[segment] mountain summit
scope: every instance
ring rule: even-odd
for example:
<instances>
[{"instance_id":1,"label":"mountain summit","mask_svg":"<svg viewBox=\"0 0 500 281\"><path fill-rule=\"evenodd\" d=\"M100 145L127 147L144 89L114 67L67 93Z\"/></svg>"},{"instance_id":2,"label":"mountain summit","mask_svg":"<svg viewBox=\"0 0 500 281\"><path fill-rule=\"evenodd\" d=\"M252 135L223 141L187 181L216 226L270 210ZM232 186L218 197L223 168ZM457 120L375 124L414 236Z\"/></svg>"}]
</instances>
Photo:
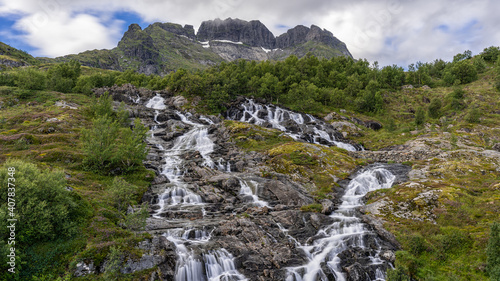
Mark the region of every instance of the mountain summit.
<instances>
[{"instance_id":1,"label":"mountain summit","mask_svg":"<svg viewBox=\"0 0 500 281\"><path fill-rule=\"evenodd\" d=\"M115 49L107 50L99 50L87 51L76 55L72 55L56 58L57 61L66 61L74 58L84 65L108 69L123 70L131 69L146 74L163 74L179 68L200 69L225 61L232 61L237 59L256 60L282 60L291 55L302 57L309 53L319 57L328 58L336 56L345 56L352 57L345 44L338 39L329 31L314 25L310 27L299 25L276 37L264 24L257 20L248 21L229 18L224 20L218 19L202 22L196 34L192 25L183 26L172 23L153 23L143 30L139 25L135 24L130 25Z\"/></svg>"}]
</instances>

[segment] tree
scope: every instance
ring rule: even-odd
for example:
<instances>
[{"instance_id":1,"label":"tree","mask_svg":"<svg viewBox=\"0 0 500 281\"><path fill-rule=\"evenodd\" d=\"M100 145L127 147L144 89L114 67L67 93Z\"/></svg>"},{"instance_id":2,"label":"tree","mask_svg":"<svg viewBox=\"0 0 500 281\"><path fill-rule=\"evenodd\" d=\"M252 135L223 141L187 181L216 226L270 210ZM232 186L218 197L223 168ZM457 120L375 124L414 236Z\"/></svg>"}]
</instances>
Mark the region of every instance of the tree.
<instances>
[{"instance_id":1,"label":"tree","mask_svg":"<svg viewBox=\"0 0 500 281\"><path fill-rule=\"evenodd\" d=\"M463 84L469 83L475 81L477 78L477 71L475 67L468 61L463 60L453 64L451 68L451 74Z\"/></svg>"},{"instance_id":2,"label":"tree","mask_svg":"<svg viewBox=\"0 0 500 281\"><path fill-rule=\"evenodd\" d=\"M48 72L49 82L49 88L61 92L71 92L73 88L76 84L77 80L81 73L81 66L79 62L75 60L71 60L70 62L61 63L51 67Z\"/></svg>"},{"instance_id":3,"label":"tree","mask_svg":"<svg viewBox=\"0 0 500 281\"><path fill-rule=\"evenodd\" d=\"M495 46L491 46L489 47L484 49L483 52L480 53L481 57L486 61L491 62L496 62L497 59L500 54L500 48Z\"/></svg>"},{"instance_id":4,"label":"tree","mask_svg":"<svg viewBox=\"0 0 500 281\"><path fill-rule=\"evenodd\" d=\"M468 59L472 58L472 52L469 50L467 50L463 52L465 53L460 53L454 56L453 61L453 63L459 62L464 60L468 60Z\"/></svg>"},{"instance_id":5,"label":"tree","mask_svg":"<svg viewBox=\"0 0 500 281\"><path fill-rule=\"evenodd\" d=\"M82 130L82 148L84 155L83 163L85 167L96 172L105 174L110 173L120 174L132 170L140 165L147 155L147 148L144 141L148 130L140 123L139 118L134 121L134 130L127 128L121 128L119 122L106 115L94 119L92 128Z\"/></svg>"}]
</instances>

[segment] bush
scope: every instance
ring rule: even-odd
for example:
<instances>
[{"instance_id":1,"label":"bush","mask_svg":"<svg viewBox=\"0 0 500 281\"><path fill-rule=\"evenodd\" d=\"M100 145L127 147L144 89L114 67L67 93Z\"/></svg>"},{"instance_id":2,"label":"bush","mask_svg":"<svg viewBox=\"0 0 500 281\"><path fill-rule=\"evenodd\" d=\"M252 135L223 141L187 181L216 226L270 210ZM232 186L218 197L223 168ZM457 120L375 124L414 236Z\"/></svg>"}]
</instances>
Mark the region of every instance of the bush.
<instances>
[{"instance_id":1,"label":"bush","mask_svg":"<svg viewBox=\"0 0 500 281\"><path fill-rule=\"evenodd\" d=\"M115 114L113 110L112 103L112 97L108 95L110 93L106 92L98 98L94 98L92 102L87 110L87 115L88 115L93 118L97 118L105 116L107 116L111 117Z\"/></svg>"},{"instance_id":2,"label":"bush","mask_svg":"<svg viewBox=\"0 0 500 281\"><path fill-rule=\"evenodd\" d=\"M465 117L465 120L470 123L479 123L480 121L481 113L479 109L477 107L473 106L472 107L471 109L470 109Z\"/></svg>"},{"instance_id":3,"label":"bush","mask_svg":"<svg viewBox=\"0 0 500 281\"><path fill-rule=\"evenodd\" d=\"M147 148L145 140L148 129L142 125L139 119L134 121L135 126L134 130L127 128L121 128L119 122L106 115L94 120L92 128L82 130L82 142L84 157L83 163L88 169L98 173L109 174L121 174L132 170L141 165L147 154Z\"/></svg>"},{"instance_id":4,"label":"bush","mask_svg":"<svg viewBox=\"0 0 500 281\"><path fill-rule=\"evenodd\" d=\"M51 67L48 72L49 81L49 85L50 89L57 91L66 93L71 92L76 83L77 80L80 75L81 71L81 66L78 61L72 60L73 61L58 64Z\"/></svg>"},{"instance_id":5,"label":"bush","mask_svg":"<svg viewBox=\"0 0 500 281\"><path fill-rule=\"evenodd\" d=\"M422 107L418 107L415 114L415 124L418 126L420 126L424 124L425 122L425 111Z\"/></svg>"},{"instance_id":6,"label":"bush","mask_svg":"<svg viewBox=\"0 0 500 281\"><path fill-rule=\"evenodd\" d=\"M2 192L0 194L1 210L8 210L7 201L8 203L7 194L13 190L7 190L9 182L14 183L8 178L15 178L15 199L16 207L13 213L18 220L16 227L17 236L19 240L32 242L51 240L55 238L61 238L69 237L76 233L78 224L84 215L86 209L82 207L76 194L65 190L66 185L65 174L61 171L43 171L39 169L33 164L25 162L21 160L8 160L0 169L0 179ZM2 239L6 239L8 235L6 225L6 221L8 213L6 211L0 214L0 235ZM9 175L9 167L15 168L14 176Z\"/></svg>"},{"instance_id":7,"label":"bush","mask_svg":"<svg viewBox=\"0 0 500 281\"><path fill-rule=\"evenodd\" d=\"M134 199L135 195L135 191L139 188L134 185L129 183L120 177L115 177L112 184L111 188L109 190L111 197L113 200L113 204L116 209L120 212L125 212L128 206L136 203Z\"/></svg>"},{"instance_id":8,"label":"bush","mask_svg":"<svg viewBox=\"0 0 500 281\"><path fill-rule=\"evenodd\" d=\"M496 281L500 280L500 223L496 222L491 225L490 232L490 237L488 243L487 249L486 250L487 254L488 270L491 279Z\"/></svg>"},{"instance_id":9,"label":"bush","mask_svg":"<svg viewBox=\"0 0 500 281\"><path fill-rule=\"evenodd\" d=\"M449 108L453 110L461 110L465 108L465 106L463 102L465 91L461 88L455 88L453 92L450 93L447 97L448 103Z\"/></svg>"},{"instance_id":10,"label":"bush","mask_svg":"<svg viewBox=\"0 0 500 281\"><path fill-rule=\"evenodd\" d=\"M121 225L128 229L136 231L140 231L144 230L147 223L147 218L149 218L149 215L148 206L146 202L139 210L135 210L132 212L126 214L121 222Z\"/></svg>"},{"instance_id":11,"label":"bush","mask_svg":"<svg viewBox=\"0 0 500 281\"><path fill-rule=\"evenodd\" d=\"M46 76L44 72L30 68L29 68L18 71L15 77L15 85L20 88L24 89L33 90L44 90L46 87Z\"/></svg>"},{"instance_id":12,"label":"bush","mask_svg":"<svg viewBox=\"0 0 500 281\"><path fill-rule=\"evenodd\" d=\"M431 118L436 119L440 117L441 117L441 108L442 106L441 99L437 98L433 98L431 102L428 107L428 116Z\"/></svg>"}]
</instances>

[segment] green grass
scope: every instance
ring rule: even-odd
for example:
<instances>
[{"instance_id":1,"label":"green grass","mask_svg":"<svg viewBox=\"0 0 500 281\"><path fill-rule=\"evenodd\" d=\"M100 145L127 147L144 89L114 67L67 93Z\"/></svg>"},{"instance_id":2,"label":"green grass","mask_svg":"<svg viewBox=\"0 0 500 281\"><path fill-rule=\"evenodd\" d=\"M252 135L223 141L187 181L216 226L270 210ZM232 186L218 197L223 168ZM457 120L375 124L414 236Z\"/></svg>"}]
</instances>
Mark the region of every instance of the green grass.
<instances>
[{"instance_id":1,"label":"green grass","mask_svg":"<svg viewBox=\"0 0 500 281\"><path fill-rule=\"evenodd\" d=\"M89 127L91 123L85 112L85 108L91 101L90 97L80 94L68 94L46 91L34 91L29 94L29 98L17 98L18 88L0 87L0 100L3 104L0 114L0 163L9 158L21 158L34 163L44 169L63 169L68 176L67 183L91 208L91 218L80 226L79 235L67 240L27 245L21 245L25 254L21 259L30 266L21 271L27 276L53 276L61 276L82 260L94 260L96 265L102 262L113 245L120 246L127 257L139 259L142 254L135 246L149 234L137 234L116 225L120 217L107 190L113 180L112 176L97 175L83 169L79 138L81 129ZM135 200L139 202L155 174L143 167L133 172L123 175L124 179L138 187ZM61 108L54 105L59 99L79 105L78 109ZM51 118L58 118L57 122L46 122ZM126 278L136 278L140 275L135 274Z\"/></svg>"}]
</instances>

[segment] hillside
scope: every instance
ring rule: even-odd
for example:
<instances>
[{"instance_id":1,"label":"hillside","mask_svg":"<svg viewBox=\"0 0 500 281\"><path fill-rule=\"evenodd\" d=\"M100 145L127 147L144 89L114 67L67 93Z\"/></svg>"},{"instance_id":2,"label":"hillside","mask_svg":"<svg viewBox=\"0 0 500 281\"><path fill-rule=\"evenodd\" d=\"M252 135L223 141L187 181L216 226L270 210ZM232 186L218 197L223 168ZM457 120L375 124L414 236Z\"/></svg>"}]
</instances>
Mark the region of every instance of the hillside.
<instances>
[{"instance_id":1,"label":"hillside","mask_svg":"<svg viewBox=\"0 0 500 281\"><path fill-rule=\"evenodd\" d=\"M0 43L0 70L32 64L36 64L37 60L32 56L27 53L14 48L1 42Z\"/></svg>"},{"instance_id":2,"label":"hillside","mask_svg":"<svg viewBox=\"0 0 500 281\"><path fill-rule=\"evenodd\" d=\"M339 40L330 32L314 25L309 28L301 25L291 29L286 33L276 37L259 21L246 21L228 18L224 20L203 21L196 35L192 26L188 25L184 26L172 23L153 23L143 30L139 25L135 24L130 25L128 31L124 34L117 47L110 50L99 50L87 51L79 54L63 56L55 59L40 58L46 62L64 62L74 59L87 66L123 71L132 70L147 74L166 74L173 70L181 68L190 70L203 69L221 62L241 59L261 61L266 60L282 60L291 55L302 57L309 53L322 58L330 58L336 56L345 56L352 57L344 43Z\"/></svg>"},{"instance_id":3,"label":"hillside","mask_svg":"<svg viewBox=\"0 0 500 281\"><path fill-rule=\"evenodd\" d=\"M0 280L188 280L191 273L204 279L228 276L233 280L300 280L309 277L334 281L340 275L349 280L364 280L365 276L390 280L496 280L500 207L500 120L498 48L492 47L477 55L448 62L437 60L410 72L394 66L372 69L367 61L338 56L328 59L290 56L282 61L249 62L244 60L224 62L195 73L179 70L164 77L83 67L76 61L3 70L0 75L0 162L2 232ZM190 40L190 27L154 26L147 32L133 25L123 51L153 61L163 56L148 44L138 44L164 29L175 28ZM18 219L16 230L16 276L7 272L8 237L6 209ZM16 178L16 210L8 209L8 178ZM106 57L109 51L92 51Z\"/></svg>"}]
</instances>

